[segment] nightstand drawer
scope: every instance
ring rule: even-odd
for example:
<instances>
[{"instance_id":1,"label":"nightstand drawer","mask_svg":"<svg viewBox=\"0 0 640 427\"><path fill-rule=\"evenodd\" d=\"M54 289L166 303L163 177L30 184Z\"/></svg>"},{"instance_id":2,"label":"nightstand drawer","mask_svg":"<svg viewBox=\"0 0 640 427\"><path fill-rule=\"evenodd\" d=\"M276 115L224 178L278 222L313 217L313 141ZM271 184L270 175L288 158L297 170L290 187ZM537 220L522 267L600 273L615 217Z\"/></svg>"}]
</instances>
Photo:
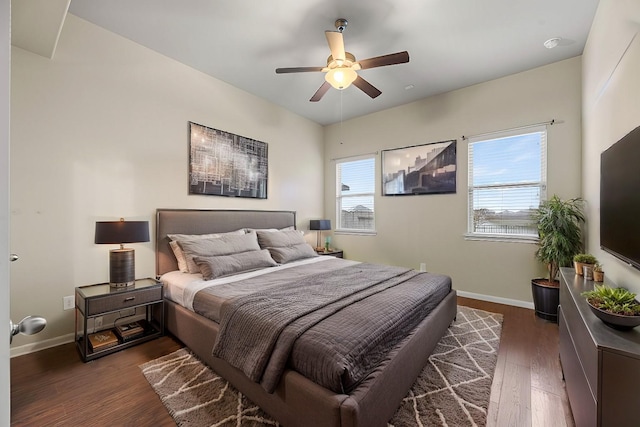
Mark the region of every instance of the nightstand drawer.
<instances>
[{"instance_id":1,"label":"nightstand drawer","mask_svg":"<svg viewBox=\"0 0 640 427\"><path fill-rule=\"evenodd\" d=\"M117 310L148 303L161 301L163 296L162 293L163 290L161 286L151 288L138 290L133 292L113 293L115 294L92 298L87 301L87 311L86 315L90 316L107 312Z\"/></svg>"}]
</instances>

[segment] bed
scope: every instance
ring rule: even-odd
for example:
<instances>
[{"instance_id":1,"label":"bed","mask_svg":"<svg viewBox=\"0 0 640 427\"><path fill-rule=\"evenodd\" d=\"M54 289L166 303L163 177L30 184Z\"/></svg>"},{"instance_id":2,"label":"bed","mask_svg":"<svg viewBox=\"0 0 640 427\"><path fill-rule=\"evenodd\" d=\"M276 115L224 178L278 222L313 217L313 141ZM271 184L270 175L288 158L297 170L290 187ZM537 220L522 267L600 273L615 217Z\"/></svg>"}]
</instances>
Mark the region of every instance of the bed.
<instances>
[{"instance_id":1,"label":"bed","mask_svg":"<svg viewBox=\"0 0 640 427\"><path fill-rule=\"evenodd\" d=\"M434 306L426 317L419 319L406 336L402 336L376 366L369 370L363 378L341 391L329 386L322 386L292 368L296 364L291 361L277 378L272 390L250 379L243 371L221 358L214 357L212 352L220 329L220 323L198 314L175 301L180 299L168 293L166 300L166 328L213 369L264 410L285 426L385 426L426 363L430 354L456 315L456 292L449 287L444 297ZM291 211L203 210L157 209L156 228L156 272L159 277L178 270L177 260L170 246L169 234L199 235L213 233L227 233L242 229L290 229L296 227L296 213ZM319 260L318 264L330 265L335 261ZM416 275L411 280L418 280L420 276Z\"/></svg>"}]
</instances>

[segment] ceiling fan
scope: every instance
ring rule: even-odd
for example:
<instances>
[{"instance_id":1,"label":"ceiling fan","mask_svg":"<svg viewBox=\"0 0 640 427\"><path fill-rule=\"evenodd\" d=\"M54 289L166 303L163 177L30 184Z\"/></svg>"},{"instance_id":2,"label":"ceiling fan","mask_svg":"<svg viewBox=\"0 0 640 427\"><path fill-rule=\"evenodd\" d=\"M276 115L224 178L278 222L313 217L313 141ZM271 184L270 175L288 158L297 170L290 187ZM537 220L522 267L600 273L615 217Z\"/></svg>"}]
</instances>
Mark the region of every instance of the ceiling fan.
<instances>
[{"instance_id":1,"label":"ceiling fan","mask_svg":"<svg viewBox=\"0 0 640 427\"><path fill-rule=\"evenodd\" d=\"M407 51L390 54L357 61L354 55L344 49L343 32L348 23L346 19L337 19L334 24L338 31L325 31L325 33L331 54L328 58L326 67L302 67L280 68L275 69L276 74L306 72L325 72L325 81L311 98L310 102L318 102L332 86L337 89L342 90L353 84L372 98L379 96L382 92L358 75L357 71L367 69L409 62L409 55Z\"/></svg>"}]
</instances>

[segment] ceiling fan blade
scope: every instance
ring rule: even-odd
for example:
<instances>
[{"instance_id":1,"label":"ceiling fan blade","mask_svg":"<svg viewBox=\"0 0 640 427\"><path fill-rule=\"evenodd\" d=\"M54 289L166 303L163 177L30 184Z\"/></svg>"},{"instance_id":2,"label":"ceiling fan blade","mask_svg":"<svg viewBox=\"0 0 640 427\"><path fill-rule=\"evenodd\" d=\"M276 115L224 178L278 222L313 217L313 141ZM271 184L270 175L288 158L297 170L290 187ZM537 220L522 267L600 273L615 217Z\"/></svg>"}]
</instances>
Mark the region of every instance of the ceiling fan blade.
<instances>
[{"instance_id":1,"label":"ceiling fan blade","mask_svg":"<svg viewBox=\"0 0 640 427\"><path fill-rule=\"evenodd\" d=\"M330 89L331 85L327 82L325 81L311 98L310 101L313 102L319 102L326 92Z\"/></svg>"},{"instance_id":2,"label":"ceiling fan blade","mask_svg":"<svg viewBox=\"0 0 640 427\"><path fill-rule=\"evenodd\" d=\"M353 83L353 84L372 98L375 98L381 94L381 91L372 85L360 76L359 75Z\"/></svg>"},{"instance_id":3,"label":"ceiling fan blade","mask_svg":"<svg viewBox=\"0 0 640 427\"><path fill-rule=\"evenodd\" d=\"M325 67L291 67L289 68L278 68L274 71L278 74L285 73L312 72L318 72L322 71Z\"/></svg>"},{"instance_id":4,"label":"ceiling fan blade","mask_svg":"<svg viewBox=\"0 0 640 427\"><path fill-rule=\"evenodd\" d=\"M391 65L409 62L409 55L407 51L395 53L371 58L359 61L360 69L368 69L378 67Z\"/></svg>"},{"instance_id":5,"label":"ceiling fan blade","mask_svg":"<svg viewBox=\"0 0 640 427\"><path fill-rule=\"evenodd\" d=\"M344 47L343 34L338 31L325 31L325 33L327 40L333 59L337 61L345 61L345 51Z\"/></svg>"}]
</instances>

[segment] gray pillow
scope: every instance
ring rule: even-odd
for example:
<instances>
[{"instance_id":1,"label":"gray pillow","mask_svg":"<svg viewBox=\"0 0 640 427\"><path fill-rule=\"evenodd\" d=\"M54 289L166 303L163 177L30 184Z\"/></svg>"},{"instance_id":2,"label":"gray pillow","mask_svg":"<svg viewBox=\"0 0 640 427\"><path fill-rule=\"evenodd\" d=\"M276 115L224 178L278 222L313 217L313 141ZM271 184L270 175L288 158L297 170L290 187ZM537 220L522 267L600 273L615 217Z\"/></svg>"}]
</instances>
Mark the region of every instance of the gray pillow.
<instances>
[{"instance_id":1,"label":"gray pillow","mask_svg":"<svg viewBox=\"0 0 640 427\"><path fill-rule=\"evenodd\" d=\"M303 235L298 231L292 230L274 232L258 231L258 241L261 247L269 249L271 255L275 261L281 264L297 260L318 256L314 249L305 241Z\"/></svg>"},{"instance_id":2,"label":"gray pillow","mask_svg":"<svg viewBox=\"0 0 640 427\"><path fill-rule=\"evenodd\" d=\"M197 256L201 257L205 257L227 255L251 251L258 251L261 249L258 244L256 233L255 232L239 235L225 235L215 238L177 241L184 253L187 264L188 273L197 273L201 270L194 261L193 258Z\"/></svg>"},{"instance_id":3,"label":"gray pillow","mask_svg":"<svg viewBox=\"0 0 640 427\"><path fill-rule=\"evenodd\" d=\"M167 237L172 240L176 241L185 240L194 240L206 238L213 238L220 237L228 235L241 235L246 234L245 229L239 229L234 231L221 233L199 234L193 235L195 234L168 234Z\"/></svg>"},{"instance_id":4,"label":"gray pillow","mask_svg":"<svg viewBox=\"0 0 640 427\"><path fill-rule=\"evenodd\" d=\"M258 241L261 248L280 247L291 246L299 244L306 243L303 236L299 231L293 230L287 230L285 231L257 231Z\"/></svg>"},{"instance_id":5,"label":"gray pillow","mask_svg":"<svg viewBox=\"0 0 640 427\"><path fill-rule=\"evenodd\" d=\"M189 240L193 240L207 238L215 238L227 235L241 235L245 234L245 229L240 229L235 231L226 233L201 234L199 235L173 234L168 234L167 237L172 240L169 243L178 263L178 269L182 272L188 272L189 270L185 256L181 248L178 243L178 241ZM197 268L194 264L191 268Z\"/></svg>"},{"instance_id":6,"label":"gray pillow","mask_svg":"<svg viewBox=\"0 0 640 427\"><path fill-rule=\"evenodd\" d=\"M293 246L273 247L268 248L272 258L279 264L283 264L297 260L319 256L313 248L308 243L301 243Z\"/></svg>"},{"instance_id":7,"label":"gray pillow","mask_svg":"<svg viewBox=\"0 0 640 427\"><path fill-rule=\"evenodd\" d=\"M222 256L200 257L197 256L193 259L200 269L205 280L211 280L220 277L258 269L261 268L277 266L277 263L272 259L268 250L261 250L257 251L252 251Z\"/></svg>"}]
</instances>

